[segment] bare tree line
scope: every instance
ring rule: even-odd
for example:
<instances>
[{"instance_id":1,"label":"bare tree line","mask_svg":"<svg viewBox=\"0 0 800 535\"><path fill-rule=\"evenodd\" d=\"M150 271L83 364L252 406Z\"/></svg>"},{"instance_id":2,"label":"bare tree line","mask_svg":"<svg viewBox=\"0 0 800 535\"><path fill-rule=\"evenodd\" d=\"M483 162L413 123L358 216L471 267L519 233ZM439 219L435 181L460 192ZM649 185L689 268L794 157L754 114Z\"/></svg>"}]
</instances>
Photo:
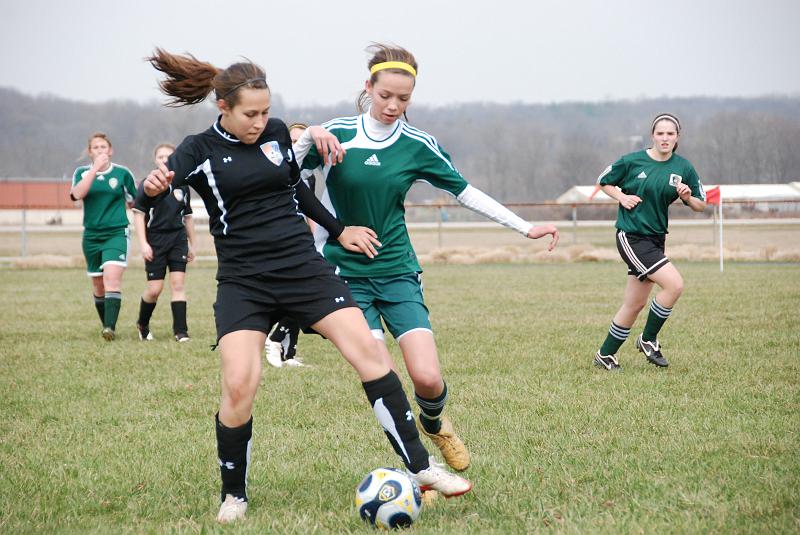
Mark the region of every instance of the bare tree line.
<instances>
[{"instance_id":1,"label":"bare tree line","mask_svg":"<svg viewBox=\"0 0 800 535\"><path fill-rule=\"evenodd\" d=\"M648 124L654 115L667 110L680 116L684 126L679 152L693 162L705 183L781 183L800 180L800 98L765 97L749 99L694 98L541 105L473 103L434 108L414 104L409 110L409 123L434 135L469 182L503 201L537 201L555 198L571 186L591 184L599 173L623 153L648 146ZM77 165L86 163L85 150L87 135L97 130L108 132L115 146L114 160L130 167L138 178L151 168L151 150L158 142L180 142L186 135L203 130L212 122L216 112L211 104L185 109L164 109L157 101L147 104L113 101L93 105L46 96L32 97L10 89L0 88L0 121L6 133L0 140L0 177L51 177L70 176ZM356 114L351 103L322 107L288 108L277 94L273 98L273 115L289 121L322 122L335 116ZM414 188L409 199L419 201L441 196L432 188Z\"/></svg>"}]
</instances>

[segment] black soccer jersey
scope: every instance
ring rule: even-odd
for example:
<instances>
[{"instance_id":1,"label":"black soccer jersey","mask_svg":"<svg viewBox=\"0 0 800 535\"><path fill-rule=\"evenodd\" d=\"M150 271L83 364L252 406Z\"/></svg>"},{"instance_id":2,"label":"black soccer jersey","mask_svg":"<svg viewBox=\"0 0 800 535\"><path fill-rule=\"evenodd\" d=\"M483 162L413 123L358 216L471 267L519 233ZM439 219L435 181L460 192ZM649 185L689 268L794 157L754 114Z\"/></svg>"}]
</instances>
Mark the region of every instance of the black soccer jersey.
<instances>
[{"instance_id":1,"label":"black soccer jersey","mask_svg":"<svg viewBox=\"0 0 800 535\"><path fill-rule=\"evenodd\" d=\"M148 232L164 232L164 233L181 231L185 229L183 220L184 216L191 215L192 211L190 204L190 190L188 186L184 186L179 188L175 188L155 205L149 208L145 207L140 201L141 197L137 197L137 199L133 209L145 214L145 224Z\"/></svg>"},{"instance_id":2,"label":"black soccer jersey","mask_svg":"<svg viewBox=\"0 0 800 535\"><path fill-rule=\"evenodd\" d=\"M319 254L314 247L312 236L303 217L303 212L337 237L344 228L320 203L300 178L287 128L281 120L271 118L255 144L245 144L223 129L219 120L205 132L187 137L169 158L167 167L175 172L172 189L188 184L200 195L208 212L210 230L214 238L219 267L217 277L242 276L300 267ZM162 197L145 198L144 188L140 188L141 206L150 207Z\"/></svg>"}]
</instances>

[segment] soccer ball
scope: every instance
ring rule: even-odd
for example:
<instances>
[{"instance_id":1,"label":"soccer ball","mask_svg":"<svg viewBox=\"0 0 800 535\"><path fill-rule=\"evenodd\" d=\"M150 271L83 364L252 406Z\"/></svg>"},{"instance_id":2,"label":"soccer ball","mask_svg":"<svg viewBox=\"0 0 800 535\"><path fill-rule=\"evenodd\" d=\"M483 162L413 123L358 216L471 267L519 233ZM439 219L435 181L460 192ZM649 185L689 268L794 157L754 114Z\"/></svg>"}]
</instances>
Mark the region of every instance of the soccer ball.
<instances>
[{"instance_id":1,"label":"soccer ball","mask_svg":"<svg viewBox=\"0 0 800 535\"><path fill-rule=\"evenodd\" d=\"M355 503L361 518L375 526L386 529L409 527L418 517L421 511L422 503L421 493L419 487L406 473L394 468L379 468L367 474L357 488Z\"/></svg>"}]
</instances>

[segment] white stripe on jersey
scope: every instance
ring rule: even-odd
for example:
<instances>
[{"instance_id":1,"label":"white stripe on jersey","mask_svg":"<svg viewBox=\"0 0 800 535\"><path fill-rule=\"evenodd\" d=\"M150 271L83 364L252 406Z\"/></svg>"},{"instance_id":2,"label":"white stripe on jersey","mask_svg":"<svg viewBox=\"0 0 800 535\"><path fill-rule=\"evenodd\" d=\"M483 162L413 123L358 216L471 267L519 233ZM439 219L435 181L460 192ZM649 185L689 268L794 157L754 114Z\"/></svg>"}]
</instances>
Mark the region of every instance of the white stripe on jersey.
<instances>
[{"instance_id":1,"label":"white stripe on jersey","mask_svg":"<svg viewBox=\"0 0 800 535\"><path fill-rule=\"evenodd\" d=\"M613 166L609 165L598 177L596 181L597 184L599 184L602 178L607 175L611 171Z\"/></svg>"},{"instance_id":2,"label":"white stripe on jersey","mask_svg":"<svg viewBox=\"0 0 800 535\"><path fill-rule=\"evenodd\" d=\"M457 172L450 160L443 155L436 144L434 139L429 136L427 138L415 132L421 132L410 127L404 122L401 133L413 139L420 141L430 149L433 153L444 161L450 169Z\"/></svg>"},{"instance_id":3,"label":"white stripe on jersey","mask_svg":"<svg viewBox=\"0 0 800 535\"><path fill-rule=\"evenodd\" d=\"M357 122L358 116L348 117L336 118L322 124L323 127L329 130L332 128L338 128L353 129L357 127Z\"/></svg>"},{"instance_id":4,"label":"white stripe on jersey","mask_svg":"<svg viewBox=\"0 0 800 535\"><path fill-rule=\"evenodd\" d=\"M201 171L205 173L208 185L209 185L214 195L217 200L217 204L221 211L220 220L223 225L223 234L227 236L228 224L226 220L227 211L217 185L211 166L210 159L207 159L199 165L194 171L186 177L191 176Z\"/></svg>"}]
</instances>

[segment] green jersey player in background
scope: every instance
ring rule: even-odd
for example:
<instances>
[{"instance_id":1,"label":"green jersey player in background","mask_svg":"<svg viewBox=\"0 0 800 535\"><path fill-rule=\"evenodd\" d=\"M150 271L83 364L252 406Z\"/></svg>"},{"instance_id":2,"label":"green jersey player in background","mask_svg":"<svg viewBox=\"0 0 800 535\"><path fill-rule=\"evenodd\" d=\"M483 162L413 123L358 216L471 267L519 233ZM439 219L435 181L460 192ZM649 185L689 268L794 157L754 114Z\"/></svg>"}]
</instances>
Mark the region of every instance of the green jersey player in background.
<instances>
[{"instance_id":1,"label":"green jersey player in background","mask_svg":"<svg viewBox=\"0 0 800 535\"><path fill-rule=\"evenodd\" d=\"M681 127L679 120L672 114L660 114L651 123L652 147L625 155L605 170L597 180L603 192L619 202L616 239L618 250L628 267L628 277L622 305L614 317L605 340L594 358L594 364L610 371L620 367L615 354L627 338L638 315L646 304L654 283L661 288L652 301L644 330L636 339L636 346L651 363L659 367L668 367L668 360L663 356L657 336L683 291L683 279L678 271L665 255L665 238L668 231L669 206L678 199L694 211L702 212L706 205L703 187L692 164L676 154Z\"/></svg>"},{"instance_id":2,"label":"green jersey player in background","mask_svg":"<svg viewBox=\"0 0 800 535\"><path fill-rule=\"evenodd\" d=\"M360 306L388 364L395 367L384 340L382 320L398 343L415 389L415 399L420 408L419 427L440 449L447 463L456 470L465 470L470 464L469 452L454 430L451 422L442 415L448 393L441 371L433 334L422 292L421 269L407 231L404 215L405 196L414 182L424 181L451 194L464 206L533 239L551 235L550 251L558 242L558 230L552 225L535 226L523 220L484 193L469 185L433 137L402 120L414 90L418 68L414 55L403 48L378 44L370 46L369 76L358 102L359 116L334 119L323 125L338 138L348 155L335 167L326 166L326 188L322 198L323 204L346 225L362 225L375 230L381 245L377 256L352 254L327 237L321 228L316 233L317 243L327 260L337 267ZM304 169L325 164L311 145L311 137L305 134L294 147L299 160L305 156Z\"/></svg>"},{"instance_id":3,"label":"green jersey player in background","mask_svg":"<svg viewBox=\"0 0 800 535\"><path fill-rule=\"evenodd\" d=\"M102 337L109 342L115 338L116 325L121 305L121 282L127 263L129 248L129 223L125 207L131 207L136 194L134 177L126 167L110 162L113 151L112 145L106 134L98 132L91 135L88 142L88 156L93 164L79 167L74 172L70 194L73 201L82 200L84 214L82 248L87 264L87 275L91 277L95 305L103 326Z\"/></svg>"}]
</instances>

